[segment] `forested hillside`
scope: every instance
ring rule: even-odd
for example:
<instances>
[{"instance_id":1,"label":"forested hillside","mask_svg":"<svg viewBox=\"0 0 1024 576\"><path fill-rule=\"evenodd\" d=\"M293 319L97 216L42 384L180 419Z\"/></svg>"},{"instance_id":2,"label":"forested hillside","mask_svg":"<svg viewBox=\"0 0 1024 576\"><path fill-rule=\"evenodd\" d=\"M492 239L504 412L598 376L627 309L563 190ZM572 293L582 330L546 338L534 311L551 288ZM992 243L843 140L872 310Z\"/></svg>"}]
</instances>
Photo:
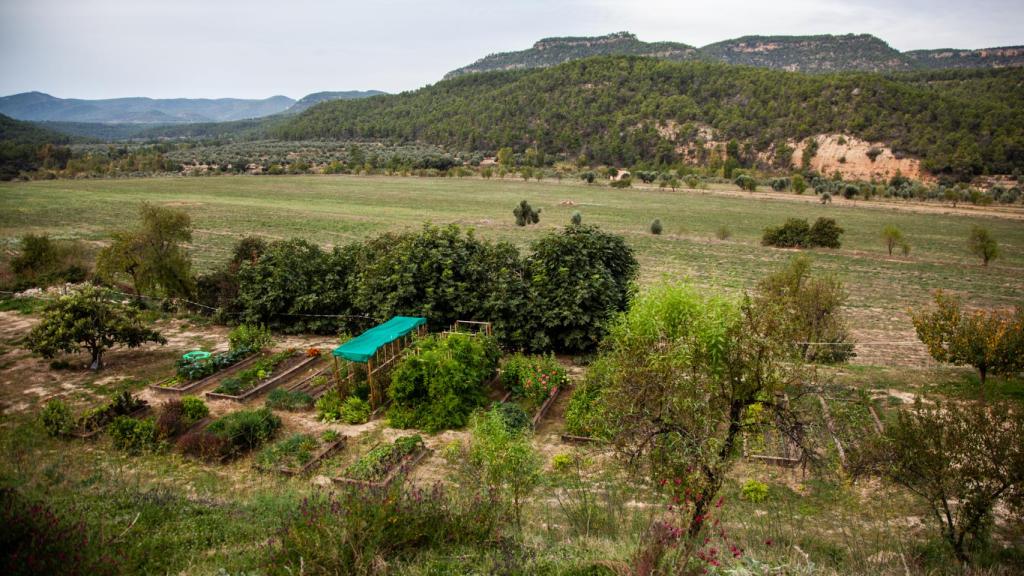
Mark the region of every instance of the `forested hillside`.
<instances>
[{"instance_id":1,"label":"forested hillside","mask_svg":"<svg viewBox=\"0 0 1024 576\"><path fill-rule=\"evenodd\" d=\"M36 169L52 156L61 157L65 163L71 152L56 145L65 144L69 141L67 136L38 127L28 122L22 122L0 114L0 180L7 180L16 176L19 172Z\"/></svg>"},{"instance_id":2,"label":"forested hillside","mask_svg":"<svg viewBox=\"0 0 1024 576\"><path fill-rule=\"evenodd\" d=\"M668 60L682 61L696 59L697 49L686 44L671 42L658 42L650 43L641 41L633 34L626 32L619 32L597 37L562 37L546 38L537 42L529 49L520 51L491 54L471 64L448 73L445 78L451 78L468 73L545 67L557 65L566 62L601 55L627 55L655 57Z\"/></svg>"},{"instance_id":3,"label":"forested hillside","mask_svg":"<svg viewBox=\"0 0 1024 576\"><path fill-rule=\"evenodd\" d=\"M674 61L702 60L793 71L814 72L859 71L885 72L965 68L991 68L1024 66L1024 46L969 50L956 49L922 50L901 53L882 40L869 34L790 36L749 36L721 41L699 48L676 42L643 42L627 31L603 36L552 38L542 39L526 50L491 54L469 65L450 72L446 78L477 72L545 67L599 55L626 55L645 56Z\"/></svg>"},{"instance_id":4,"label":"forested hillside","mask_svg":"<svg viewBox=\"0 0 1024 576\"><path fill-rule=\"evenodd\" d=\"M893 75L854 73L812 75L700 62L679 63L632 57L598 57L544 69L465 75L414 91L384 98L325 103L269 130L273 136L289 139L334 138L365 138L428 142L461 150L493 151L508 146L518 150L534 147L547 154L584 155L590 162L629 165L642 161L673 162L684 145L705 145L709 128L718 142L736 139L749 162L759 154L786 165L788 147L783 145L820 133L845 133L891 145L896 153L920 156L927 170L964 177L984 173L1008 173L1024 166L1024 69L929 72Z\"/></svg>"}]
</instances>

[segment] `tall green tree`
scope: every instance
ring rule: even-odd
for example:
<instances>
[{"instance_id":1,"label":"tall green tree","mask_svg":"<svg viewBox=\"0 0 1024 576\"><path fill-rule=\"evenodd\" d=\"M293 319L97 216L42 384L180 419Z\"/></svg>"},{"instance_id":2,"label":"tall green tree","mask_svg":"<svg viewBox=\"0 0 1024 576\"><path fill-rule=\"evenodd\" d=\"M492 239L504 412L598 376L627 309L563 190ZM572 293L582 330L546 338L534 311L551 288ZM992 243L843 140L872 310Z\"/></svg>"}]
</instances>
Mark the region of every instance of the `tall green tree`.
<instances>
[{"instance_id":1,"label":"tall green tree","mask_svg":"<svg viewBox=\"0 0 1024 576\"><path fill-rule=\"evenodd\" d=\"M979 226L973 226L968 238L968 247L972 254L982 259L984 267L988 265L990 261L998 257L999 253L999 249L998 244L987 228Z\"/></svg>"},{"instance_id":2,"label":"tall green tree","mask_svg":"<svg viewBox=\"0 0 1024 576\"><path fill-rule=\"evenodd\" d=\"M115 233L112 244L103 249L98 256L97 273L108 281L114 281L121 275L130 276L136 295L153 294L174 297L191 295L194 285L191 270L191 259L183 244L192 240L191 219L185 211L143 203L139 208L141 222L136 229Z\"/></svg>"},{"instance_id":3,"label":"tall green tree","mask_svg":"<svg viewBox=\"0 0 1024 576\"><path fill-rule=\"evenodd\" d=\"M137 309L112 301L101 290L87 285L78 292L64 296L50 304L44 309L42 321L32 329L27 338L29 349L49 359L61 352L76 353L83 349L89 352L91 360L90 368L95 371L102 367L102 355L106 350L119 345L134 348L148 342L166 343L166 339L157 332L144 326Z\"/></svg>"}]
</instances>

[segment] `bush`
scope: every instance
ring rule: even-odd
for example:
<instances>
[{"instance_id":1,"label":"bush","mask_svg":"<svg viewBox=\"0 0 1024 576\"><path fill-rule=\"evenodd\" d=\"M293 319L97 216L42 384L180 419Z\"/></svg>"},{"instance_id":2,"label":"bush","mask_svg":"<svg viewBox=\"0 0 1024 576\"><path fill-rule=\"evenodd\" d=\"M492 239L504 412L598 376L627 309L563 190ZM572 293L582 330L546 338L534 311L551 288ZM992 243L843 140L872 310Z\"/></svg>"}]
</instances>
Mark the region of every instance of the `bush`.
<instances>
[{"instance_id":1,"label":"bush","mask_svg":"<svg viewBox=\"0 0 1024 576\"><path fill-rule=\"evenodd\" d=\"M999 251L998 244L987 228L976 225L972 227L968 240L968 247L972 254L980 258L985 266L992 260L999 256Z\"/></svg>"},{"instance_id":2,"label":"bush","mask_svg":"<svg viewBox=\"0 0 1024 576\"><path fill-rule=\"evenodd\" d=\"M816 247L839 248L841 244L840 239L843 229L837 225L834 219L828 218L818 218L812 226L808 225L807 221L803 219L790 218L781 227L767 228L762 237L762 245L789 248L801 248Z\"/></svg>"},{"instance_id":3,"label":"bush","mask_svg":"<svg viewBox=\"0 0 1024 576\"><path fill-rule=\"evenodd\" d=\"M257 351L271 346L273 339L271 332L264 324L257 325L243 323L232 330L229 334L229 341L232 350L236 350Z\"/></svg>"},{"instance_id":4,"label":"bush","mask_svg":"<svg viewBox=\"0 0 1024 576\"><path fill-rule=\"evenodd\" d=\"M268 408L289 411L305 410L314 406L314 399L307 392L287 390L280 388L275 388L268 396L265 404Z\"/></svg>"},{"instance_id":5,"label":"bush","mask_svg":"<svg viewBox=\"0 0 1024 576\"><path fill-rule=\"evenodd\" d=\"M492 410L498 413L504 423L506 428L511 432L518 432L526 429L530 427L532 422L530 417L522 407L515 403L507 402L499 402L493 405Z\"/></svg>"},{"instance_id":6,"label":"bush","mask_svg":"<svg viewBox=\"0 0 1024 576\"><path fill-rule=\"evenodd\" d=\"M40 417L45 430L52 437L57 437L64 436L70 433L74 426L73 416L69 407L64 401L57 399L52 399L47 402L42 411Z\"/></svg>"},{"instance_id":7,"label":"bush","mask_svg":"<svg viewBox=\"0 0 1024 576\"><path fill-rule=\"evenodd\" d=\"M805 219L789 218L783 226L772 228L767 228L762 237L762 245L789 248L795 247L802 248L807 246L810 227Z\"/></svg>"},{"instance_id":8,"label":"bush","mask_svg":"<svg viewBox=\"0 0 1024 576\"><path fill-rule=\"evenodd\" d=\"M649 229L651 234L658 235L662 234L663 228L660 219L656 219L651 222Z\"/></svg>"},{"instance_id":9,"label":"bush","mask_svg":"<svg viewBox=\"0 0 1024 576\"><path fill-rule=\"evenodd\" d=\"M524 199L520 203L513 211L515 218L516 226L525 226L531 224L538 224L541 210L534 210L530 205L528 201Z\"/></svg>"},{"instance_id":10,"label":"bush","mask_svg":"<svg viewBox=\"0 0 1024 576\"><path fill-rule=\"evenodd\" d=\"M208 416L209 412L209 408L202 399L192 396L185 396L181 398L183 414L187 421L196 422Z\"/></svg>"},{"instance_id":11,"label":"bush","mask_svg":"<svg viewBox=\"0 0 1024 576\"><path fill-rule=\"evenodd\" d=\"M746 174L742 174L737 176L734 181L737 186L742 190L750 191L751 192L756 191L757 183L756 179Z\"/></svg>"},{"instance_id":12,"label":"bush","mask_svg":"<svg viewBox=\"0 0 1024 576\"><path fill-rule=\"evenodd\" d=\"M350 424L362 424L368 422L371 412L371 408L367 402L357 396L352 395L345 399L340 408L340 419L344 422Z\"/></svg>"},{"instance_id":13,"label":"bush","mask_svg":"<svg viewBox=\"0 0 1024 576\"><path fill-rule=\"evenodd\" d=\"M467 422L469 414L487 399L487 381L494 376L500 352L493 338L452 333L445 335L433 335L417 340L394 369L388 393L394 403L387 413L391 425L400 428L417 427L432 433L445 429L463 427Z\"/></svg>"},{"instance_id":14,"label":"bush","mask_svg":"<svg viewBox=\"0 0 1024 576\"><path fill-rule=\"evenodd\" d=\"M16 275L17 287L44 286L66 282L80 282L86 279L88 271L84 249L79 242L59 242L51 240L49 236L28 234L22 237L20 243L20 252L10 260L11 271Z\"/></svg>"},{"instance_id":15,"label":"bush","mask_svg":"<svg viewBox=\"0 0 1024 576\"><path fill-rule=\"evenodd\" d=\"M841 247L840 236L843 234L844 230L836 224L835 219L819 217L810 228L808 235L808 245L812 247L823 247L836 249Z\"/></svg>"},{"instance_id":16,"label":"bush","mask_svg":"<svg viewBox=\"0 0 1024 576\"><path fill-rule=\"evenodd\" d=\"M613 180L610 184L611 187L619 189L629 188L632 184L632 180L629 176L625 176L617 180Z\"/></svg>"},{"instance_id":17,"label":"bush","mask_svg":"<svg viewBox=\"0 0 1024 576\"><path fill-rule=\"evenodd\" d=\"M723 225L716 229L716 237L720 240L728 240L731 236L731 230L727 226Z\"/></svg>"},{"instance_id":18,"label":"bush","mask_svg":"<svg viewBox=\"0 0 1024 576\"><path fill-rule=\"evenodd\" d=\"M146 406L146 402L133 396L129 391L125 390L116 395L108 404L91 409L76 421L75 427L86 432L103 428L117 417L130 414Z\"/></svg>"},{"instance_id":19,"label":"bush","mask_svg":"<svg viewBox=\"0 0 1024 576\"><path fill-rule=\"evenodd\" d=\"M323 422L333 422L341 420L341 407L342 401L340 391L333 387L328 390L316 400L315 405L319 419Z\"/></svg>"},{"instance_id":20,"label":"bush","mask_svg":"<svg viewBox=\"0 0 1024 576\"><path fill-rule=\"evenodd\" d=\"M133 453L138 453L154 449L158 446L158 440L157 427L153 419L149 418L143 419L138 419L127 416L119 416L108 426L108 431L115 447Z\"/></svg>"},{"instance_id":21,"label":"bush","mask_svg":"<svg viewBox=\"0 0 1024 576\"><path fill-rule=\"evenodd\" d=\"M184 454L206 460L216 460L231 455L232 447L230 440L218 434L214 434L205 430L198 430L186 434L177 441L177 448Z\"/></svg>"},{"instance_id":22,"label":"bush","mask_svg":"<svg viewBox=\"0 0 1024 576\"><path fill-rule=\"evenodd\" d=\"M256 410L242 410L231 413L215 420L205 431L228 441L231 450L235 452L243 452L256 448L273 437L282 425L281 419L268 409L264 407Z\"/></svg>"},{"instance_id":23,"label":"bush","mask_svg":"<svg viewBox=\"0 0 1024 576\"><path fill-rule=\"evenodd\" d=\"M582 222L582 216L581 212L577 210L578 211L574 211L571 217L571 223L574 225L580 225Z\"/></svg>"},{"instance_id":24,"label":"bush","mask_svg":"<svg viewBox=\"0 0 1024 576\"><path fill-rule=\"evenodd\" d=\"M741 498L754 503L760 503L765 501L768 496L768 485L756 480L748 480L741 486Z\"/></svg>"}]
</instances>

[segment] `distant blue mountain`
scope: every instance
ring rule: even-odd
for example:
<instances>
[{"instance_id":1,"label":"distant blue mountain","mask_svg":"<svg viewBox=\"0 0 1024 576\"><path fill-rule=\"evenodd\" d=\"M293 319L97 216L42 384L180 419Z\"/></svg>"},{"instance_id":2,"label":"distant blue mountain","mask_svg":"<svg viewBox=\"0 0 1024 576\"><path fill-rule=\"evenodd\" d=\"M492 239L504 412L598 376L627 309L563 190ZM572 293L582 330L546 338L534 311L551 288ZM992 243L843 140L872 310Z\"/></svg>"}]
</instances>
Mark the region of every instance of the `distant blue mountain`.
<instances>
[{"instance_id":1,"label":"distant blue mountain","mask_svg":"<svg viewBox=\"0 0 1024 576\"><path fill-rule=\"evenodd\" d=\"M157 99L137 97L94 100L58 98L41 92L28 92L0 98L0 113L19 120L67 122L156 124L229 121L266 116L282 112L290 108L297 101L284 96L274 96L263 100L226 98L220 99Z\"/></svg>"}]
</instances>

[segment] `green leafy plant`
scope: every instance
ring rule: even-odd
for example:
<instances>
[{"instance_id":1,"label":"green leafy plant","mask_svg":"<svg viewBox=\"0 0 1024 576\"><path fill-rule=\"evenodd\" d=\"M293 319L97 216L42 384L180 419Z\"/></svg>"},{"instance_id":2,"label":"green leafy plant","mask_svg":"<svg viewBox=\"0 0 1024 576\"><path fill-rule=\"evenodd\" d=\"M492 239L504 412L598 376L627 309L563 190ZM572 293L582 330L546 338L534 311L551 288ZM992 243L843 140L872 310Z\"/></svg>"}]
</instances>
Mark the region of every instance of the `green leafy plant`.
<instances>
[{"instance_id":1,"label":"green leafy plant","mask_svg":"<svg viewBox=\"0 0 1024 576\"><path fill-rule=\"evenodd\" d=\"M104 427L117 417L130 414L146 406L146 402L133 396L128 390L122 390L109 403L92 409L87 412L76 421L75 428L85 432L93 431Z\"/></svg>"},{"instance_id":2,"label":"green leafy plant","mask_svg":"<svg viewBox=\"0 0 1024 576\"><path fill-rule=\"evenodd\" d=\"M231 395L239 395L255 387L263 380L272 375L275 368L294 355L294 350L289 349L259 360L254 364L221 382L214 392Z\"/></svg>"},{"instance_id":3,"label":"green leafy plant","mask_svg":"<svg viewBox=\"0 0 1024 576\"><path fill-rule=\"evenodd\" d=\"M281 419L266 407L254 410L242 410L230 413L214 421L204 432L220 437L227 441L230 452L244 452L258 447L273 437L282 425Z\"/></svg>"},{"instance_id":4,"label":"green leafy plant","mask_svg":"<svg viewBox=\"0 0 1024 576\"><path fill-rule=\"evenodd\" d=\"M372 449L346 468L342 475L347 478L375 482L381 481L404 457L424 447L422 439L419 435L413 435L397 438L393 443L380 444Z\"/></svg>"},{"instance_id":5,"label":"green leafy plant","mask_svg":"<svg viewBox=\"0 0 1024 576\"><path fill-rule=\"evenodd\" d=\"M393 402L387 413L390 423L394 427L417 427L432 433L440 430L464 426L471 412L486 400L486 383L494 376L500 352L493 338L455 333L440 335L431 335L417 340L394 369L388 393Z\"/></svg>"},{"instance_id":6,"label":"green leafy plant","mask_svg":"<svg viewBox=\"0 0 1024 576\"><path fill-rule=\"evenodd\" d=\"M197 422L209 415L209 408L203 400L194 396L183 396L181 400L183 412L183 416L190 422Z\"/></svg>"},{"instance_id":7,"label":"green leafy plant","mask_svg":"<svg viewBox=\"0 0 1024 576\"><path fill-rule=\"evenodd\" d=\"M769 488L767 484L752 479L744 482L741 487L741 498L754 503L760 503L765 501L768 497Z\"/></svg>"},{"instance_id":8,"label":"green leafy plant","mask_svg":"<svg viewBox=\"0 0 1024 576\"><path fill-rule=\"evenodd\" d=\"M305 410L314 406L314 398L307 393L303 391L286 390L281 388L277 388L268 395L266 402L268 408L290 411Z\"/></svg>"},{"instance_id":9,"label":"green leafy plant","mask_svg":"<svg viewBox=\"0 0 1024 576\"><path fill-rule=\"evenodd\" d=\"M111 423L107 430L115 446L120 449L133 453L138 453L156 449L159 444L159 437L156 424L152 418L138 419L127 416L118 416Z\"/></svg>"},{"instance_id":10,"label":"green leafy plant","mask_svg":"<svg viewBox=\"0 0 1024 576\"><path fill-rule=\"evenodd\" d=\"M548 398L555 387L565 387L568 383L568 378L565 370L553 355L543 356L528 356L517 352L507 360L502 368L501 377L503 386L512 393L512 397L526 401L531 408L536 409Z\"/></svg>"},{"instance_id":11,"label":"green leafy plant","mask_svg":"<svg viewBox=\"0 0 1024 576\"><path fill-rule=\"evenodd\" d=\"M265 468L273 468L282 467L297 468L309 463L320 444L314 436L302 433L296 433L263 448L256 457L256 461L259 466Z\"/></svg>"},{"instance_id":12,"label":"green leafy plant","mask_svg":"<svg viewBox=\"0 0 1024 576\"><path fill-rule=\"evenodd\" d=\"M345 399L341 405L339 414L342 421L349 424L362 424L368 421L371 413L371 409L368 402L357 396L351 395Z\"/></svg>"},{"instance_id":13,"label":"green leafy plant","mask_svg":"<svg viewBox=\"0 0 1024 576\"><path fill-rule=\"evenodd\" d=\"M497 412L500 416L505 425L510 431L517 432L531 427L531 419L529 414L518 404L510 402L499 402L493 405L491 409Z\"/></svg>"},{"instance_id":14,"label":"green leafy plant","mask_svg":"<svg viewBox=\"0 0 1024 576\"><path fill-rule=\"evenodd\" d=\"M74 421L70 407L63 401L59 399L52 399L46 403L40 415L44 428L49 435L53 437L57 437L64 436L71 432L74 426Z\"/></svg>"},{"instance_id":15,"label":"green leafy plant","mask_svg":"<svg viewBox=\"0 0 1024 576\"><path fill-rule=\"evenodd\" d=\"M273 337L271 331L263 324L251 324L243 323L233 329L228 335L231 349L259 350L270 347L273 342Z\"/></svg>"}]
</instances>

